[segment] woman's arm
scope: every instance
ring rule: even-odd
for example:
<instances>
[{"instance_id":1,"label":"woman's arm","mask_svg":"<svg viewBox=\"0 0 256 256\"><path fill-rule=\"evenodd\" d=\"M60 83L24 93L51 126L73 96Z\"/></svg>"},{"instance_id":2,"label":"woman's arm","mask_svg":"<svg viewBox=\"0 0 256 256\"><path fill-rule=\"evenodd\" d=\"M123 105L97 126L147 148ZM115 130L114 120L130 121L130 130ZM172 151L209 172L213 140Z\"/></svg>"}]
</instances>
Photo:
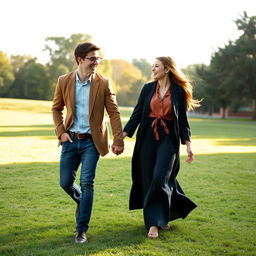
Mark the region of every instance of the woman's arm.
<instances>
[{"instance_id":1,"label":"woman's arm","mask_svg":"<svg viewBox=\"0 0 256 256\"><path fill-rule=\"evenodd\" d=\"M179 114L178 118L179 126L179 133L180 139L182 144L185 144L186 141L190 141L191 131L190 132L190 127L188 122L187 115L186 111L187 111L186 105L186 101L185 92L183 88L181 88L179 102Z\"/></svg>"}]
</instances>

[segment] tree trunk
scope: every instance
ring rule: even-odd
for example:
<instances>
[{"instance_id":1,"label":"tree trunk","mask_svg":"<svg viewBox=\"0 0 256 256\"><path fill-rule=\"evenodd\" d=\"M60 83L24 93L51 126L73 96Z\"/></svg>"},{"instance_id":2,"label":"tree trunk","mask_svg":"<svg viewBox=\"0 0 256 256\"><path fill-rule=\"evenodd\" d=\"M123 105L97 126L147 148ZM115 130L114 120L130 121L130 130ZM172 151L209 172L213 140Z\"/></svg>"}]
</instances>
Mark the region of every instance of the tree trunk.
<instances>
[{"instance_id":1,"label":"tree trunk","mask_svg":"<svg viewBox=\"0 0 256 256\"><path fill-rule=\"evenodd\" d=\"M253 109L252 118L254 120L256 120L256 100L254 99L252 103L252 111Z\"/></svg>"},{"instance_id":2,"label":"tree trunk","mask_svg":"<svg viewBox=\"0 0 256 256\"><path fill-rule=\"evenodd\" d=\"M225 119L226 117L226 106L224 105L223 107L222 105L221 112L222 119Z\"/></svg>"},{"instance_id":3,"label":"tree trunk","mask_svg":"<svg viewBox=\"0 0 256 256\"><path fill-rule=\"evenodd\" d=\"M213 104L210 104L208 108L208 115L211 116L212 116L213 112Z\"/></svg>"}]
</instances>

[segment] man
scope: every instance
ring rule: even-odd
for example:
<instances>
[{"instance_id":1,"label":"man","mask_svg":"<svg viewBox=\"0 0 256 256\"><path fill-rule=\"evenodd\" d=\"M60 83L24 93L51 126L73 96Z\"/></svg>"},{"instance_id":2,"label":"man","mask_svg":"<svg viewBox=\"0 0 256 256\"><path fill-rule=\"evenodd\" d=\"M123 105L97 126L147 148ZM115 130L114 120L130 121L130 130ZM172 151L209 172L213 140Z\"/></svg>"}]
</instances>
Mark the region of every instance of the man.
<instances>
[{"instance_id":1,"label":"man","mask_svg":"<svg viewBox=\"0 0 256 256\"><path fill-rule=\"evenodd\" d=\"M71 198L77 203L76 216L76 231L75 242L79 243L83 243L87 241L86 232L87 232L92 210L94 189L94 182L96 167L99 157L107 154L109 150L108 139L108 131L106 123L103 121L105 109L109 115L113 136L112 152L118 155L122 153L124 149L124 145L122 137L122 127L115 94L107 79L96 73L96 70L101 60L99 53L100 48L91 43L82 43L77 46L74 53L77 64L77 70L65 75L59 77L56 88L53 101L52 111L56 134L62 147L60 162L60 185ZM80 187L75 183L76 172L81 162ZM67 108L65 123L63 120L63 114L64 106Z\"/></svg>"}]
</instances>

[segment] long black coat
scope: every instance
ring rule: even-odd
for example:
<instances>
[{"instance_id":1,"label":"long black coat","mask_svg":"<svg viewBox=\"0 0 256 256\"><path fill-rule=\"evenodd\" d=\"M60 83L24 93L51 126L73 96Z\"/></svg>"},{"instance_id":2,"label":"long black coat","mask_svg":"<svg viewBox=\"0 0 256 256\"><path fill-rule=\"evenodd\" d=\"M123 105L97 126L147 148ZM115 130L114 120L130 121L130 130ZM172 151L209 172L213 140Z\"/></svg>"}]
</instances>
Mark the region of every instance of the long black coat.
<instances>
[{"instance_id":1,"label":"long black coat","mask_svg":"<svg viewBox=\"0 0 256 256\"><path fill-rule=\"evenodd\" d=\"M145 130L148 124L151 98L152 98L156 87L156 82L150 82L152 83L145 84L141 91L138 101L130 118L128 122L124 128L124 132L127 132L129 137L132 137L138 126L139 126L136 137L136 141L133 154L132 161L132 179L133 183L131 191L130 198L129 208L130 210L143 208L143 198L139 195L142 195L140 186L141 182L138 174L139 172L137 169L139 165L138 162L138 153L140 149L142 142L144 138ZM175 136L177 144L175 144L177 156L174 165L173 174L175 178L180 168L179 151L180 140L183 145L186 140L190 140L190 129L187 118L186 111L185 91L182 87L174 84L170 87L172 107L173 107L174 129ZM186 208L192 209L196 207L194 203L184 196L185 202L186 202L184 206ZM174 187L179 195L183 193L177 181ZM184 215L187 215L188 209L184 209ZM179 198L178 201L184 201ZM172 219L176 218L175 215Z\"/></svg>"}]
</instances>

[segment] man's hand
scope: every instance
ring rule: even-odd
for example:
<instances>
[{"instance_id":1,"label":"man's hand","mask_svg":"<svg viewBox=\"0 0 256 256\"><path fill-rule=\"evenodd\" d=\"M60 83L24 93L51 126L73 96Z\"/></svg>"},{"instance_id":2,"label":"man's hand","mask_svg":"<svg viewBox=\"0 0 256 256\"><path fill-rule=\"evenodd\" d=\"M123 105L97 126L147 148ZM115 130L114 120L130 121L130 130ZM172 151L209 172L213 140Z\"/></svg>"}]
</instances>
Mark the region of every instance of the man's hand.
<instances>
[{"instance_id":1,"label":"man's hand","mask_svg":"<svg viewBox=\"0 0 256 256\"><path fill-rule=\"evenodd\" d=\"M119 154L123 153L124 149L124 146L120 146L112 145L111 148L112 152L117 155L121 155Z\"/></svg>"},{"instance_id":2,"label":"man's hand","mask_svg":"<svg viewBox=\"0 0 256 256\"><path fill-rule=\"evenodd\" d=\"M68 133L63 133L60 138L61 139L61 143L62 142L68 141L72 143L73 142Z\"/></svg>"}]
</instances>

